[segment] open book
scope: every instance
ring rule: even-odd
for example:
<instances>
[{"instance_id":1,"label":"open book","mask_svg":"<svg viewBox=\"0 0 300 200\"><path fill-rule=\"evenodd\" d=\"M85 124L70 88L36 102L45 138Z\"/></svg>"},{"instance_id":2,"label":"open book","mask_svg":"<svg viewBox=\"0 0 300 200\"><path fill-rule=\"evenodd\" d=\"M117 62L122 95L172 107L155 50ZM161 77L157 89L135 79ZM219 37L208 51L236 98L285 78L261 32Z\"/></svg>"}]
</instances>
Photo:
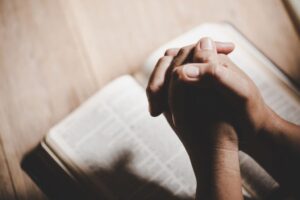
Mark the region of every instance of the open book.
<instances>
[{"instance_id":1,"label":"open book","mask_svg":"<svg viewBox=\"0 0 300 200\"><path fill-rule=\"evenodd\" d=\"M144 86L158 58L163 55L165 50L172 47L179 47L197 42L201 37L208 36L215 40L235 42L236 50L230 55L231 59L255 81L265 100L275 112L284 118L296 124L300 124L300 97L299 92L282 72L229 24L214 24L204 24L163 46L152 54L141 69L135 74L122 76L112 81L103 88L62 121L52 128L38 147L26 156L22 163L22 167L50 198L59 199L174 199L193 199L195 195L196 182L189 158L182 144L163 117L152 118L148 112L148 106ZM280 189L279 184L248 156L241 152L240 161L244 195L249 199L266 198L270 197Z\"/></svg>"}]
</instances>

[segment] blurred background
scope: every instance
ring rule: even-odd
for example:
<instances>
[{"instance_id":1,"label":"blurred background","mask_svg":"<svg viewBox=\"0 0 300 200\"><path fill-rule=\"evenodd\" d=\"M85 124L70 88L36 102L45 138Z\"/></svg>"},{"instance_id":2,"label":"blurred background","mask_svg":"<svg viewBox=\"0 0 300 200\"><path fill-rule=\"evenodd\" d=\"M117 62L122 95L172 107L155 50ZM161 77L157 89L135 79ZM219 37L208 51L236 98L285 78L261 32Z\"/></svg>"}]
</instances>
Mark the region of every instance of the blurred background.
<instances>
[{"instance_id":1,"label":"blurred background","mask_svg":"<svg viewBox=\"0 0 300 200\"><path fill-rule=\"evenodd\" d=\"M297 23L291 20L286 4L281 0L134 0L0 0L0 199L37 200L46 198L23 171L20 167L20 159L38 143L49 129L110 80L125 73L132 73L140 67L150 53L164 43L204 22L213 22L226 21L233 24L251 41L284 71L299 83L300 79L300 44Z\"/></svg>"}]
</instances>

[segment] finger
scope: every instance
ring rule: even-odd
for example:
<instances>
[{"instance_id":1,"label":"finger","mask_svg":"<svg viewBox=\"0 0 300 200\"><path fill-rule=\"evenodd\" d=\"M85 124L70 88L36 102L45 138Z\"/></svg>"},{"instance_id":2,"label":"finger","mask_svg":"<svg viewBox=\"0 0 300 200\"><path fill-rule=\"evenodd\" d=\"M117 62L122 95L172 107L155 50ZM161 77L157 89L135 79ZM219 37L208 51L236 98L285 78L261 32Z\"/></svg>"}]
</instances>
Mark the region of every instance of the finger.
<instances>
[{"instance_id":1,"label":"finger","mask_svg":"<svg viewBox=\"0 0 300 200\"><path fill-rule=\"evenodd\" d=\"M177 50L173 49L166 50L166 54L173 54L177 51L179 51L175 57L171 56L165 56L160 59L156 65L154 70L151 76L146 90L149 104L149 111L152 116L157 116L161 114L165 110L167 106L167 93L164 89L168 87L169 81L164 79L169 79L171 71L173 67L180 65L186 61L188 57L192 55L192 50L195 45L189 45Z\"/></svg>"},{"instance_id":2,"label":"finger","mask_svg":"<svg viewBox=\"0 0 300 200\"><path fill-rule=\"evenodd\" d=\"M217 50L217 53L222 54L226 54L226 55L230 53L234 50L235 46L233 43L229 42L221 42L215 41L215 45ZM173 56L175 57L178 53L180 49L178 48L170 48L172 49L167 49L164 55L167 56Z\"/></svg>"},{"instance_id":3,"label":"finger","mask_svg":"<svg viewBox=\"0 0 300 200\"><path fill-rule=\"evenodd\" d=\"M217 53L222 54L228 54L232 52L234 50L235 46L233 43L229 42L221 42L215 41L215 45L217 50Z\"/></svg>"},{"instance_id":4,"label":"finger","mask_svg":"<svg viewBox=\"0 0 300 200\"><path fill-rule=\"evenodd\" d=\"M167 49L165 53L165 56L174 56L175 57L178 53L180 49L178 48L173 48L171 49Z\"/></svg>"},{"instance_id":5,"label":"finger","mask_svg":"<svg viewBox=\"0 0 300 200\"><path fill-rule=\"evenodd\" d=\"M157 64L150 78L149 83L147 89L147 94L149 102L149 110L152 116L156 116L162 113L165 109L167 103L166 94L167 96L165 89L168 84L166 80L170 75L166 75L167 69L170 65L172 61L173 57L172 56L176 56L173 62L175 67L183 63L191 57L192 51L195 45L189 45L179 49L178 48L168 49L165 54L165 57L171 56L172 57L166 58L162 58ZM218 42L215 45L218 51L219 48L221 53L229 53L233 50L234 46L232 43L226 43Z\"/></svg>"},{"instance_id":6,"label":"finger","mask_svg":"<svg viewBox=\"0 0 300 200\"><path fill-rule=\"evenodd\" d=\"M180 66L181 65L192 56L192 51L195 46L194 43L193 45L189 45L181 48L178 52L176 56L175 56L173 61L171 65L172 65L172 67Z\"/></svg>"},{"instance_id":7,"label":"finger","mask_svg":"<svg viewBox=\"0 0 300 200\"><path fill-rule=\"evenodd\" d=\"M172 56L164 56L157 64L150 78L149 83L147 89L147 93L149 104L149 111L152 116L157 116L163 112L167 107L167 93L165 89L169 86L169 81L170 73L174 67L182 64L192 56L194 45L190 45L184 47L180 49L170 49L166 51L166 54L173 55L177 52L177 54L172 62Z\"/></svg>"},{"instance_id":8,"label":"finger","mask_svg":"<svg viewBox=\"0 0 300 200\"><path fill-rule=\"evenodd\" d=\"M217 52L215 43L212 39L205 37L206 38L202 38L196 45L194 49L193 56L193 62L202 63L207 63L213 60L216 60Z\"/></svg>"},{"instance_id":9,"label":"finger","mask_svg":"<svg viewBox=\"0 0 300 200\"><path fill-rule=\"evenodd\" d=\"M170 56L164 56L158 61L150 77L147 88L146 90L149 104L149 110L151 115L153 116L157 116L163 112L165 106L165 102L164 93L165 95L164 88L164 84L165 80L166 72L171 63L174 57Z\"/></svg>"},{"instance_id":10,"label":"finger","mask_svg":"<svg viewBox=\"0 0 300 200\"><path fill-rule=\"evenodd\" d=\"M215 41L215 45L217 50L217 53L222 54L226 54L226 55L230 53L234 50L235 46L232 42L223 42ZM172 49L167 49L165 53L165 56L176 56L178 53L180 49L181 48L170 48Z\"/></svg>"},{"instance_id":11,"label":"finger","mask_svg":"<svg viewBox=\"0 0 300 200\"><path fill-rule=\"evenodd\" d=\"M173 70L172 74L171 72L168 94L169 93L168 99L168 103L170 111L169 113L170 113L167 119L170 121L175 130L177 130L182 126L180 126L183 121L183 119L185 115L186 110L185 109L186 102L185 101L185 90L183 87L183 83L182 85L180 81L178 81L178 74Z\"/></svg>"},{"instance_id":12,"label":"finger","mask_svg":"<svg viewBox=\"0 0 300 200\"><path fill-rule=\"evenodd\" d=\"M218 66L211 66L210 64L206 63L189 63L191 64L187 64L174 68L173 73L174 74L176 74L179 80L187 83L196 84L200 84L201 80L206 76L213 77L215 76L215 71L217 67Z\"/></svg>"},{"instance_id":13,"label":"finger","mask_svg":"<svg viewBox=\"0 0 300 200\"><path fill-rule=\"evenodd\" d=\"M191 60L192 54L193 49L195 45L189 45L177 50L177 54L173 59L173 61L169 64L168 69L165 69L165 73L163 86L158 89L160 90L156 93L155 102L156 103L152 103L155 108L150 110L154 113L152 113L152 116L156 116L164 112L169 110L168 101L168 92L170 81L170 79L171 73L174 67L181 65L187 61L187 60Z\"/></svg>"}]
</instances>

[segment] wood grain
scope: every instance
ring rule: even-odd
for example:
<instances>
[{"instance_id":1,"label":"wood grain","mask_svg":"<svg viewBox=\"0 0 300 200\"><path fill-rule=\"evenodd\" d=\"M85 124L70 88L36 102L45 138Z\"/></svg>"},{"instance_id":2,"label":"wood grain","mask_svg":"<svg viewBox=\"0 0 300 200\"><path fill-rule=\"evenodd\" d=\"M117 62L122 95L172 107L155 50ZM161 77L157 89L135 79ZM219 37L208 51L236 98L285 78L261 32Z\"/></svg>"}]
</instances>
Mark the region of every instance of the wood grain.
<instances>
[{"instance_id":1,"label":"wood grain","mask_svg":"<svg viewBox=\"0 0 300 200\"><path fill-rule=\"evenodd\" d=\"M237 27L269 57L296 80L300 80L300 43L299 38L280 0L230 0L226 1L216 0L146 0L142 1L138 0L119 1L115 0L40 0L0 0L0 141L2 141L0 151L0 199L3 195L8 195L12 199L26 200L33 199L45 199L45 197L20 168L20 161L24 154L34 147L43 136L50 128L111 79L125 73L133 72L140 67L148 55L163 43L203 22L228 21Z\"/></svg>"},{"instance_id":2,"label":"wood grain","mask_svg":"<svg viewBox=\"0 0 300 200\"><path fill-rule=\"evenodd\" d=\"M2 142L0 137L0 140L0 180L0 199L10 200L11 199L15 199L15 191L12 183L11 174L8 167L7 158L4 151Z\"/></svg>"}]
</instances>

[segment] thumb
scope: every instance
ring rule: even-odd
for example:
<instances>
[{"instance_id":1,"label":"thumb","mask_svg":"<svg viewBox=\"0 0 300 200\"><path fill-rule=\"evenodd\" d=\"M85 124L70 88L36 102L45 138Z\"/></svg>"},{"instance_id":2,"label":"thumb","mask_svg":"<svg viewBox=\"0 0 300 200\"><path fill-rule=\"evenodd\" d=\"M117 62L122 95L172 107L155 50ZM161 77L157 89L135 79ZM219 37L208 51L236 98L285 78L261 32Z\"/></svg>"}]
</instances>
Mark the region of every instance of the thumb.
<instances>
[{"instance_id":1,"label":"thumb","mask_svg":"<svg viewBox=\"0 0 300 200\"><path fill-rule=\"evenodd\" d=\"M177 74L178 79L181 81L189 84L203 86L203 78L207 77L215 83L219 88L222 92L229 93L230 96L237 96L242 98L246 98L247 96L248 81L232 69L222 66L212 66L206 63L193 63L184 65L178 67L174 70Z\"/></svg>"},{"instance_id":2,"label":"thumb","mask_svg":"<svg viewBox=\"0 0 300 200\"><path fill-rule=\"evenodd\" d=\"M207 63L213 58L217 56L217 51L215 43L213 40L207 37L203 38L195 45L195 46L193 54L193 62L198 63Z\"/></svg>"}]
</instances>

